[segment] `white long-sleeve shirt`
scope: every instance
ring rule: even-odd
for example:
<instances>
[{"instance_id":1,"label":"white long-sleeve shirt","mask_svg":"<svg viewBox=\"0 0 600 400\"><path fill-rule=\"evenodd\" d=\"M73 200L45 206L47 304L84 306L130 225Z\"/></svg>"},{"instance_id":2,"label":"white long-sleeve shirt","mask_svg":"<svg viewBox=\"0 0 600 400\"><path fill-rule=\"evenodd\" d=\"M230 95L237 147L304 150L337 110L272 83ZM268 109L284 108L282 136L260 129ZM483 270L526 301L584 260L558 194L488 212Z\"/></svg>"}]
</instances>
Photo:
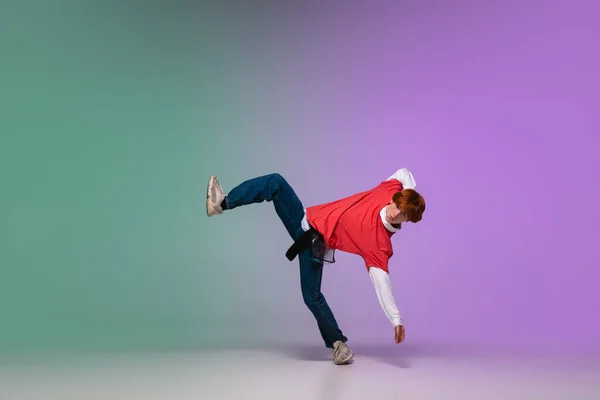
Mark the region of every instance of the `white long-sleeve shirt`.
<instances>
[{"instance_id":1,"label":"white long-sleeve shirt","mask_svg":"<svg viewBox=\"0 0 600 400\"><path fill-rule=\"evenodd\" d=\"M394 299L392 283L388 273L380 268L371 265L368 269L371 280L373 284L381 307L393 326L403 325L402 318ZM386 180L396 179L401 182L404 189L411 188L416 188L416 182L411 172L406 168L401 168ZM398 230L388 222L385 217L385 206L380 212L382 222L386 228L391 232L395 232ZM302 221L302 227L305 231L310 229L310 225L308 224L305 211L305 215Z\"/></svg>"}]
</instances>

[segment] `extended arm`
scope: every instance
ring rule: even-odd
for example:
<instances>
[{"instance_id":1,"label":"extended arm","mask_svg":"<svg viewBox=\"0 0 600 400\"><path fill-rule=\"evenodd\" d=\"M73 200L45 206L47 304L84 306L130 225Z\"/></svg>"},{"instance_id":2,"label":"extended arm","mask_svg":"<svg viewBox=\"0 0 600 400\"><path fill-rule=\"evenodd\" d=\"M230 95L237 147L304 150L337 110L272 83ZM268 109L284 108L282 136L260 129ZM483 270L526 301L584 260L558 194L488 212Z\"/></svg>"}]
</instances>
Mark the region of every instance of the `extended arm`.
<instances>
[{"instance_id":1,"label":"extended arm","mask_svg":"<svg viewBox=\"0 0 600 400\"><path fill-rule=\"evenodd\" d=\"M390 321L393 327L400 325L403 325L402 319L394 298L391 280L388 273L377 267L369 267L369 275L374 285L380 305Z\"/></svg>"}]
</instances>

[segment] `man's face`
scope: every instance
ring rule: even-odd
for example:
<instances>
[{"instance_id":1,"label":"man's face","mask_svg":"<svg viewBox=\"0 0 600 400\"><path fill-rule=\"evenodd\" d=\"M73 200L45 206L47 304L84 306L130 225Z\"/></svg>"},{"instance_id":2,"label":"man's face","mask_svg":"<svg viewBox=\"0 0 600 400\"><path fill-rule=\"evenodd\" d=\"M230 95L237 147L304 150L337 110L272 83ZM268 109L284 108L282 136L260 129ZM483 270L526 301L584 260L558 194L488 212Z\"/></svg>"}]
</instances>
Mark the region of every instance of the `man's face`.
<instances>
[{"instance_id":1,"label":"man's face","mask_svg":"<svg viewBox=\"0 0 600 400\"><path fill-rule=\"evenodd\" d=\"M386 219L389 223L394 224L398 224L408 221L407 217L398 206L392 201L386 208Z\"/></svg>"}]
</instances>

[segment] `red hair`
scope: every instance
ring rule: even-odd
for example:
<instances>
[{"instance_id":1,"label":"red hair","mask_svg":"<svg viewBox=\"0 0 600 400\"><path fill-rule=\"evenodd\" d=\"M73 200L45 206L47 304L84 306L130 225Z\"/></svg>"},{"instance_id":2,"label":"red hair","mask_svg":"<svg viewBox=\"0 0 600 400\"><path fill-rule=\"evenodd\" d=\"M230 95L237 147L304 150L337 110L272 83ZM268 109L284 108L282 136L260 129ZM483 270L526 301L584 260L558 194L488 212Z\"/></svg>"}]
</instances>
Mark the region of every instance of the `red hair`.
<instances>
[{"instance_id":1,"label":"red hair","mask_svg":"<svg viewBox=\"0 0 600 400\"><path fill-rule=\"evenodd\" d=\"M394 193L392 200L407 217L408 221L415 223L421 220L426 207L424 198L417 192L413 189L407 189Z\"/></svg>"}]
</instances>

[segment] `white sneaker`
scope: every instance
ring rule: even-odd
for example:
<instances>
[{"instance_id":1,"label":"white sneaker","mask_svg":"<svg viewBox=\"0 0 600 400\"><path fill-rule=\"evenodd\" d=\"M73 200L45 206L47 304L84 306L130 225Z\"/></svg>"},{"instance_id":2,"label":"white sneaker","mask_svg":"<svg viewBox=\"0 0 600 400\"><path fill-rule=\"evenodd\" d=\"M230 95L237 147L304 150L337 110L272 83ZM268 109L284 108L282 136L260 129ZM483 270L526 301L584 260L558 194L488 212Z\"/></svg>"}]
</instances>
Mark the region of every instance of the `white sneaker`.
<instances>
[{"instance_id":1,"label":"white sneaker","mask_svg":"<svg viewBox=\"0 0 600 400\"><path fill-rule=\"evenodd\" d=\"M223 210L221 204L225 197L225 195L217 178L214 175L210 177L208 184L207 191L206 210L209 217L219 214L223 214Z\"/></svg>"},{"instance_id":2,"label":"white sneaker","mask_svg":"<svg viewBox=\"0 0 600 400\"><path fill-rule=\"evenodd\" d=\"M333 344L334 348L333 350L334 360L334 364L339 365L347 363L353 358L354 354L347 344L341 341L337 341Z\"/></svg>"}]
</instances>

